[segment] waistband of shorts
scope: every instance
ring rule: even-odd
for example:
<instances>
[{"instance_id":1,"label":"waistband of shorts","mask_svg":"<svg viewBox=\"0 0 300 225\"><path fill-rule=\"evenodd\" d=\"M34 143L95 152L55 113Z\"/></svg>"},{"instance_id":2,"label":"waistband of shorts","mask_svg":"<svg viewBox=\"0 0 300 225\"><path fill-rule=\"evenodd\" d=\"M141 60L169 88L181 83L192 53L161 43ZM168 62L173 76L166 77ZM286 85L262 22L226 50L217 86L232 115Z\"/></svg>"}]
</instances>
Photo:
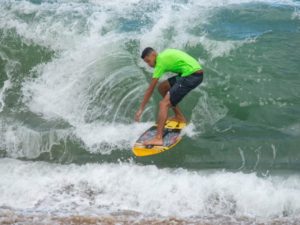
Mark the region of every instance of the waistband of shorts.
<instances>
[{"instance_id":1,"label":"waistband of shorts","mask_svg":"<svg viewBox=\"0 0 300 225\"><path fill-rule=\"evenodd\" d=\"M191 75L203 75L204 73L204 71L203 70L199 70L195 72Z\"/></svg>"}]
</instances>

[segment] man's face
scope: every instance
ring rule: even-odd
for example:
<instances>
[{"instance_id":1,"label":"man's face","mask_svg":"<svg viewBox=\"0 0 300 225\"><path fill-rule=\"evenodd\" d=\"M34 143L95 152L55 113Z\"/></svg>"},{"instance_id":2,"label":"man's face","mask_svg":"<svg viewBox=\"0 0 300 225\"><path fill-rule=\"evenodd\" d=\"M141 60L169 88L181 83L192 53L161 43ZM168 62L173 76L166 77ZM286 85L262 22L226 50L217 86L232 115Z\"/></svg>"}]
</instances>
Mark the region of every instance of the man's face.
<instances>
[{"instance_id":1,"label":"man's face","mask_svg":"<svg viewBox=\"0 0 300 225\"><path fill-rule=\"evenodd\" d=\"M154 52L152 52L147 56L144 58L144 61L151 67L155 67L156 61L156 54L157 56L156 52L152 51Z\"/></svg>"}]
</instances>

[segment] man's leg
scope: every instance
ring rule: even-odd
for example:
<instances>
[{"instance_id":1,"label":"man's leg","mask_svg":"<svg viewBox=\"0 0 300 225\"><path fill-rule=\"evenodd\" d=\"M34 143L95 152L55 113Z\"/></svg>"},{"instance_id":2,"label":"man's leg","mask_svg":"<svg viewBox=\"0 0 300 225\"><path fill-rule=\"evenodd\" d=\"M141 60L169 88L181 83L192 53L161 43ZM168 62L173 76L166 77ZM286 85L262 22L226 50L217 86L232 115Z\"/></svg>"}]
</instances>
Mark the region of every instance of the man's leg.
<instances>
[{"instance_id":1,"label":"man's leg","mask_svg":"<svg viewBox=\"0 0 300 225\"><path fill-rule=\"evenodd\" d=\"M175 116L171 118L169 119L172 120L183 122L186 122L186 120L183 114L177 105L176 107L172 107L173 110L175 114ZM168 80L164 81L158 86L159 93L160 93L162 97L165 97L166 93L170 90L171 87Z\"/></svg>"},{"instance_id":2,"label":"man's leg","mask_svg":"<svg viewBox=\"0 0 300 225\"><path fill-rule=\"evenodd\" d=\"M157 131L156 137L149 141L145 141L144 144L147 145L163 145L163 131L168 114L168 110L172 105L177 105L190 91L196 87L201 83L203 79L203 74L202 76L197 74L193 75L190 75L190 77L180 79L180 80L173 85L171 89L169 87L169 91L165 94L164 98L160 102ZM166 88L168 87L166 83L163 85L167 86ZM171 96L172 98L172 104L171 101Z\"/></svg>"},{"instance_id":3,"label":"man's leg","mask_svg":"<svg viewBox=\"0 0 300 225\"><path fill-rule=\"evenodd\" d=\"M168 92L163 99L162 101L161 99L159 106L158 123L156 136L152 140L146 141L143 143L146 145L163 145L163 132L166 120L167 120L168 114L168 109L171 107L170 96Z\"/></svg>"}]
</instances>

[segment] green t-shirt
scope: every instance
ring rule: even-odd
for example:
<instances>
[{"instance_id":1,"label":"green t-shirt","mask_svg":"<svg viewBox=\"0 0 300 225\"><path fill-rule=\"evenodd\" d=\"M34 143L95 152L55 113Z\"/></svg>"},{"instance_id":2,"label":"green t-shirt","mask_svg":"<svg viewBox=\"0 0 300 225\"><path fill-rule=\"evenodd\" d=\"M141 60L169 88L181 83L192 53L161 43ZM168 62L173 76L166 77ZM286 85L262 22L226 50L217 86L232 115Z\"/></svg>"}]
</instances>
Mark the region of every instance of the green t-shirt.
<instances>
[{"instance_id":1,"label":"green t-shirt","mask_svg":"<svg viewBox=\"0 0 300 225\"><path fill-rule=\"evenodd\" d=\"M198 62L198 61L191 56L184 52L179 50L173 49L167 49L157 55L155 68L154 69L153 78L160 78L163 74L167 72L171 72L181 74L182 78L188 76L197 71L202 69L202 67Z\"/></svg>"}]
</instances>

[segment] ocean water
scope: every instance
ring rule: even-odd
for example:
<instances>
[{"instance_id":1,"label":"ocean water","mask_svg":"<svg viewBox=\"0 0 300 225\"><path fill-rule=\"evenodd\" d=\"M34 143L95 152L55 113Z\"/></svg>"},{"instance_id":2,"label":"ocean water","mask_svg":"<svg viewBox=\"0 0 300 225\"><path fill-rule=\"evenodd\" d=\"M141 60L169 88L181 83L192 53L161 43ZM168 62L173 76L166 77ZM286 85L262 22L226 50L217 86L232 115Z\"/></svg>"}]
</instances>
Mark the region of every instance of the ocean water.
<instances>
[{"instance_id":1,"label":"ocean water","mask_svg":"<svg viewBox=\"0 0 300 225\"><path fill-rule=\"evenodd\" d=\"M149 0L71 0L0 0L0 223L5 224L225 224L300 224L300 20L300 0L211 0L167 0L163 1ZM160 51L166 48L176 48L184 50L201 62L205 71L204 82L179 104L190 122L184 133L183 141L170 151L152 157L136 158L131 151L131 147L140 134L155 121L160 97L156 90L144 113L141 123L134 123L134 115L151 78L151 70L140 58L141 51L149 45Z\"/></svg>"}]
</instances>

